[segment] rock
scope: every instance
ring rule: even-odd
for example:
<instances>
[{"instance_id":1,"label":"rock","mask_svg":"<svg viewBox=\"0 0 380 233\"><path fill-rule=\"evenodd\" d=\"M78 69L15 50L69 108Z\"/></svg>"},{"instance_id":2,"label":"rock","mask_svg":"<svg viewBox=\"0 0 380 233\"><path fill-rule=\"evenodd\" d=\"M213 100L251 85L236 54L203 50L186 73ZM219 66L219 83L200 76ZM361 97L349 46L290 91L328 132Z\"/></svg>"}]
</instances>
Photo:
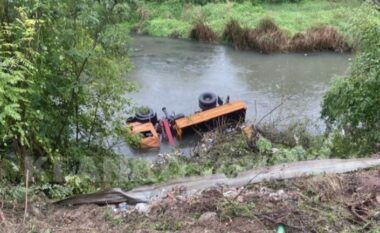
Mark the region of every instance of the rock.
<instances>
[{"instance_id":1,"label":"rock","mask_svg":"<svg viewBox=\"0 0 380 233\"><path fill-rule=\"evenodd\" d=\"M380 193L379 191L376 195L376 200L380 205Z\"/></svg>"},{"instance_id":2,"label":"rock","mask_svg":"<svg viewBox=\"0 0 380 233\"><path fill-rule=\"evenodd\" d=\"M287 196L284 190L280 189L282 190L278 190L277 195L280 197L284 197L285 196L286 197Z\"/></svg>"},{"instance_id":3,"label":"rock","mask_svg":"<svg viewBox=\"0 0 380 233\"><path fill-rule=\"evenodd\" d=\"M287 194L284 190L280 189L281 190L276 191L278 192L272 193L269 194L269 198L273 201L275 201L284 200L288 198L288 196Z\"/></svg>"},{"instance_id":4,"label":"rock","mask_svg":"<svg viewBox=\"0 0 380 233\"><path fill-rule=\"evenodd\" d=\"M238 188L233 188L228 190L223 193L223 196L230 199L230 198L232 199L236 197L236 196L240 194L240 193L244 187L240 187Z\"/></svg>"},{"instance_id":5,"label":"rock","mask_svg":"<svg viewBox=\"0 0 380 233\"><path fill-rule=\"evenodd\" d=\"M142 203L140 203L135 206L135 211L137 211L139 213L143 214L147 214L150 210L150 206L148 204Z\"/></svg>"},{"instance_id":6,"label":"rock","mask_svg":"<svg viewBox=\"0 0 380 233\"><path fill-rule=\"evenodd\" d=\"M198 222L199 224L206 225L218 220L217 215L217 213L215 212L206 212L204 213L199 217Z\"/></svg>"}]
</instances>

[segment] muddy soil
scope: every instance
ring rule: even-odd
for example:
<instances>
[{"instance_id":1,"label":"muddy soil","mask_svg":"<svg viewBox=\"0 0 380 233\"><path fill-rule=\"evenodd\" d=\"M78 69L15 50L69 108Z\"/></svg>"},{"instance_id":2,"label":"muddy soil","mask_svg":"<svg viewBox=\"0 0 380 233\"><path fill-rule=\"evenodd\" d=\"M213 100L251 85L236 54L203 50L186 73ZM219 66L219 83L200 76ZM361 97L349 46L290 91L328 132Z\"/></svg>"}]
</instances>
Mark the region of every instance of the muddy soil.
<instances>
[{"instance_id":1,"label":"muddy soil","mask_svg":"<svg viewBox=\"0 0 380 233\"><path fill-rule=\"evenodd\" d=\"M280 222L284 224L289 232L378 232L380 228L380 167L372 169L338 175L334 174L328 175L303 177L294 179L267 181L243 187L231 188L220 186L189 195L184 187L176 187L163 198L150 204L149 210L137 211L130 205L127 211L115 211L115 206L107 206L85 205L77 207L62 207L49 204L29 203L28 214L24 219L24 204L18 204L2 203L0 211L0 232L195 232L274 232L276 225Z\"/></svg>"}]
</instances>

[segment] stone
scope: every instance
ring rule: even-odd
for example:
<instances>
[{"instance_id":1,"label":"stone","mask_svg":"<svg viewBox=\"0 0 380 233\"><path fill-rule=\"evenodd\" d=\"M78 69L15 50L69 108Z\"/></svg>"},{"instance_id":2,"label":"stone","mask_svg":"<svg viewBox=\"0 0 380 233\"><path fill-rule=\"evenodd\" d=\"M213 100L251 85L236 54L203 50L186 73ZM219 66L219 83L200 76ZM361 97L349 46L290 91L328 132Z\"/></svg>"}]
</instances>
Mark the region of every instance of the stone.
<instances>
[{"instance_id":1,"label":"stone","mask_svg":"<svg viewBox=\"0 0 380 233\"><path fill-rule=\"evenodd\" d=\"M215 212L206 212L204 213L199 217L198 222L199 224L206 225L218 220L217 215L217 213Z\"/></svg>"},{"instance_id":2,"label":"stone","mask_svg":"<svg viewBox=\"0 0 380 233\"><path fill-rule=\"evenodd\" d=\"M143 214L147 214L150 210L150 206L148 204L144 203L138 203L137 205L136 203L135 210L136 211L139 213Z\"/></svg>"}]
</instances>

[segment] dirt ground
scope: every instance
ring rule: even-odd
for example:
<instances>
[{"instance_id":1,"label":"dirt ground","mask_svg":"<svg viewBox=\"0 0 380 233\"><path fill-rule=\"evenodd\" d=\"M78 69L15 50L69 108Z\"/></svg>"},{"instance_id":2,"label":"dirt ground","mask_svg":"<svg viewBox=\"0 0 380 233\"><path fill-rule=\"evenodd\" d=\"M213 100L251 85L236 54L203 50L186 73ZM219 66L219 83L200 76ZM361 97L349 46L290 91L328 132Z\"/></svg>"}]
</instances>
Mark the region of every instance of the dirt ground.
<instances>
[{"instance_id":1,"label":"dirt ground","mask_svg":"<svg viewBox=\"0 0 380 233\"><path fill-rule=\"evenodd\" d=\"M23 204L2 203L0 207L0 232L127 232L187 232L191 233L200 232L275 232L276 225L280 222L284 224L288 232L380 232L380 167L353 173L334 175L322 175L286 180L269 181L236 189L220 186L188 196L183 188L179 187L172 191L164 198L150 203L148 211L139 211L130 205L126 211L117 210L114 206L106 206L86 205L75 207L64 207L51 204L29 203L27 216Z\"/></svg>"}]
</instances>

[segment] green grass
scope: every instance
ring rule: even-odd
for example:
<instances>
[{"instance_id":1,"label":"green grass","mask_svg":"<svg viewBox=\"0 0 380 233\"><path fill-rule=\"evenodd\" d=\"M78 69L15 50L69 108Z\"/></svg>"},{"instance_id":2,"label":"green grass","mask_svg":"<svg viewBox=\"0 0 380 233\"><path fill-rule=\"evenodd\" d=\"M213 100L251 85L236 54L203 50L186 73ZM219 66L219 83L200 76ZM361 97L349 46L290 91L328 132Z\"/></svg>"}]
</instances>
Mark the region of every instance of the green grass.
<instances>
[{"instance_id":1,"label":"green grass","mask_svg":"<svg viewBox=\"0 0 380 233\"><path fill-rule=\"evenodd\" d=\"M353 11L360 5L360 1L356 0L306 0L299 3L267 4L254 5L249 2L239 3L228 2L226 3L210 3L203 6L188 4L182 4L174 1L170 1L162 3L149 2L139 6L138 12L144 11L144 17L135 16L135 26L145 33L154 36L166 37L175 34L183 38L188 38L189 31L194 24L201 21L207 23L220 37L224 29L225 24L231 19L237 20L242 26L254 28L263 17L272 17L279 26L293 34L314 26L327 25L336 26L341 32L344 28L348 18Z\"/></svg>"}]
</instances>

